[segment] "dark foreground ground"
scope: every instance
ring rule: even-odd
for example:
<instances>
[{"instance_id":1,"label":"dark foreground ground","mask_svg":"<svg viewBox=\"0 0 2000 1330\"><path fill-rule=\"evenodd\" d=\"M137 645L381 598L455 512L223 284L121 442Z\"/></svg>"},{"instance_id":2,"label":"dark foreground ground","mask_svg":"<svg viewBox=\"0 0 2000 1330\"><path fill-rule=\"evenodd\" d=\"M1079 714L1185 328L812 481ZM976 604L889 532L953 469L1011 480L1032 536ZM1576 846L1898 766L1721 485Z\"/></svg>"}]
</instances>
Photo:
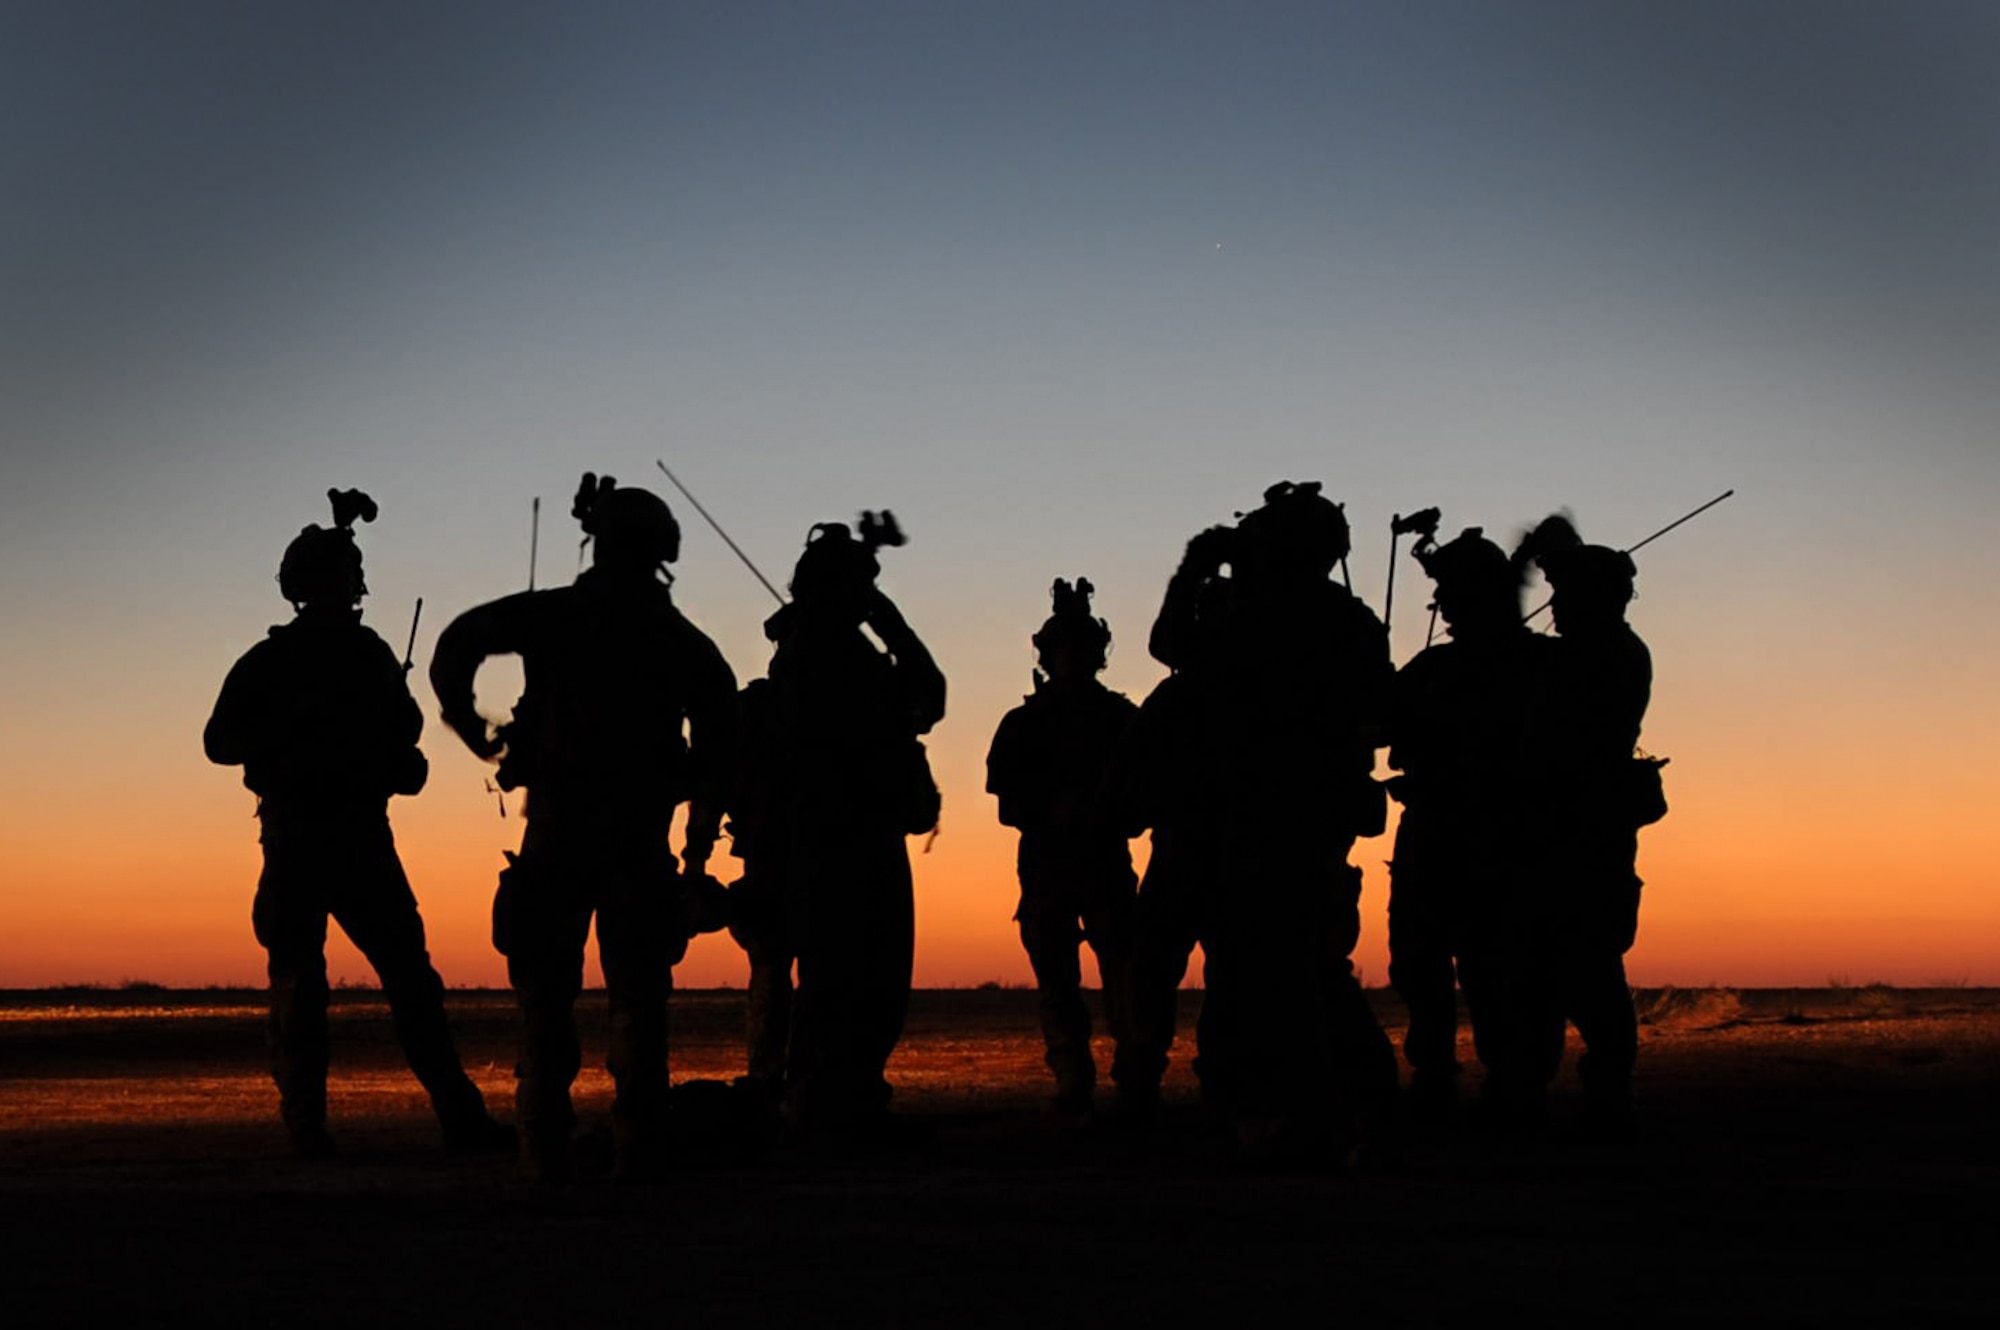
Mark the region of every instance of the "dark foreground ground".
<instances>
[{"instance_id":1,"label":"dark foreground ground","mask_svg":"<svg viewBox=\"0 0 2000 1330\"><path fill-rule=\"evenodd\" d=\"M444 1157L372 993L339 995L333 1124L347 1154L334 1164L302 1165L285 1157L262 1061L256 994L143 991L0 994L0 1325L941 1325L1076 1325L1437 1324L1477 1312L1507 1323L1982 1323L2000 1311L1994 1214L2000 1178L2000 994L1988 990L1647 993L1641 1141L1617 1148L1566 1140L1498 1150L1462 1136L1411 1149L1399 1167L1290 1173L1246 1169L1204 1124L1179 1066L1168 1121L1146 1138L1054 1128L1039 1117L1043 1085L1031 992L922 993L893 1073L903 1110L936 1128L929 1145L870 1156L822 1159L781 1149L751 1164L690 1156L677 1178L656 1186L523 1187L505 1160ZM676 1078L733 1076L741 998L727 993L677 995ZM504 1116L509 1107L511 1010L503 995L453 995L466 1060ZM585 1112L603 1112L609 1083L593 1068L580 1085ZM600 998L586 1006L587 1029L602 1030Z\"/></svg>"}]
</instances>

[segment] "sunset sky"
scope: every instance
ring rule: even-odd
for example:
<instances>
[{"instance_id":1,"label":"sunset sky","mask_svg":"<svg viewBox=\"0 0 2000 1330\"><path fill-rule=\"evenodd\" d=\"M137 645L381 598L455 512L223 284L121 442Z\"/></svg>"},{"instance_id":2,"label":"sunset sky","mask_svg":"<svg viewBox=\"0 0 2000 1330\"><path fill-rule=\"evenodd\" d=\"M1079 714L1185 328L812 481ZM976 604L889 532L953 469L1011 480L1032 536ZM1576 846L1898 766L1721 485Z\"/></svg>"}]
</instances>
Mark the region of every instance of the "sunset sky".
<instances>
[{"instance_id":1,"label":"sunset sky","mask_svg":"<svg viewBox=\"0 0 2000 1330\"><path fill-rule=\"evenodd\" d=\"M1502 537L1565 505L1588 538L1623 546L1731 486L1737 497L1643 553L1634 619L1657 663L1645 747L1667 756L1671 816L1641 837L1646 906L1630 969L1638 983L2000 982L2000 522L2000 9L1984 3L1103 3L319 4L50 0L0 10L0 488L0 984L262 982L248 911L258 863L251 795L201 754L200 731L229 664L288 612L272 582L280 551L337 484L370 491L368 620L401 651L415 597L426 601L416 656L433 782L392 814L447 983L503 983L485 924L501 850L517 843L476 762L438 722L421 667L450 615L527 583L530 499L543 496L542 584L575 574L568 500L584 468L655 486L665 457L775 580L785 576L810 524L889 506L911 536L882 579L950 677L950 711L930 745L947 802L935 848L917 857L920 985L1028 979L1013 925L1012 841L981 788L987 741L1026 688L1052 577L1088 575L1117 637L1107 681L1138 698L1160 677L1144 637L1183 542L1283 478L1323 480L1356 526L1355 586L1380 609L1391 514L1429 505ZM676 594L745 680L763 671L769 597L671 492L686 535ZM1363 977L1383 981L1387 837L1356 848L1367 875ZM1427 583L1412 563L1397 574L1397 660L1422 645ZM699 941L677 982L742 984L742 956L725 937ZM337 975L369 977L343 940L331 952Z\"/></svg>"}]
</instances>

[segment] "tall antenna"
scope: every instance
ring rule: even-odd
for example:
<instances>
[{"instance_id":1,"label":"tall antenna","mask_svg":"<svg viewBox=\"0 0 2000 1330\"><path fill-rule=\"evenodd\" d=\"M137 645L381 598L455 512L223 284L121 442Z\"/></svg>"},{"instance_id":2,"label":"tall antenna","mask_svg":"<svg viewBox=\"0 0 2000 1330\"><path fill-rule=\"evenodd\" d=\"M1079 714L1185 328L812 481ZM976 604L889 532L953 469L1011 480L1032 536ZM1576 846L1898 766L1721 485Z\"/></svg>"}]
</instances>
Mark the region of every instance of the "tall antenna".
<instances>
[{"instance_id":1,"label":"tall antenna","mask_svg":"<svg viewBox=\"0 0 2000 1330\"><path fill-rule=\"evenodd\" d=\"M757 567L749 557L728 534L688 488L667 468L662 460L656 459L656 466L707 522L716 533L781 606L787 603L786 598Z\"/></svg>"},{"instance_id":2,"label":"tall antenna","mask_svg":"<svg viewBox=\"0 0 2000 1330\"><path fill-rule=\"evenodd\" d=\"M531 542L528 590L535 590L536 572L538 557L538 539L540 499L538 495L532 500L531 511Z\"/></svg>"}]
</instances>

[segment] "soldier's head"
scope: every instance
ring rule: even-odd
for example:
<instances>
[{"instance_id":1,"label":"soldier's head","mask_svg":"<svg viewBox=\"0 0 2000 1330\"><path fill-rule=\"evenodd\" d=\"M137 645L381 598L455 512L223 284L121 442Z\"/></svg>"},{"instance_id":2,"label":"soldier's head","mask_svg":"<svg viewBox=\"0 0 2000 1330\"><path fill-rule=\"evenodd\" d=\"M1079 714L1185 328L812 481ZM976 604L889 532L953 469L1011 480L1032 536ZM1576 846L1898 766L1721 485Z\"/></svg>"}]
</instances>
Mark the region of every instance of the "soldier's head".
<instances>
[{"instance_id":1,"label":"soldier's head","mask_svg":"<svg viewBox=\"0 0 2000 1330\"><path fill-rule=\"evenodd\" d=\"M615 573L654 576L667 564L677 561L680 550L680 529L666 502L644 488L618 486L614 478L585 472L572 509L593 549L593 566Z\"/></svg>"},{"instance_id":2,"label":"soldier's head","mask_svg":"<svg viewBox=\"0 0 2000 1330\"><path fill-rule=\"evenodd\" d=\"M1053 680L1089 679L1105 668L1111 637L1107 622L1091 614L1092 583L1079 577L1074 584L1058 578L1051 587L1052 613L1032 638L1042 670Z\"/></svg>"},{"instance_id":3,"label":"soldier's head","mask_svg":"<svg viewBox=\"0 0 2000 1330\"><path fill-rule=\"evenodd\" d=\"M1349 527L1341 506L1323 497L1320 482L1295 483L1283 480L1266 489L1261 507L1240 517L1236 528L1242 536L1234 569L1239 576L1276 581L1324 581L1350 549Z\"/></svg>"},{"instance_id":4,"label":"soldier's head","mask_svg":"<svg viewBox=\"0 0 2000 1330\"><path fill-rule=\"evenodd\" d=\"M875 553L877 543L858 536L845 523L819 523L812 527L789 584L794 603L804 612L823 618L859 623L865 617L881 567Z\"/></svg>"},{"instance_id":5,"label":"soldier's head","mask_svg":"<svg viewBox=\"0 0 2000 1330\"><path fill-rule=\"evenodd\" d=\"M1605 546L1580 544L1546 552L1537 559L1553 591L1550 607L1558 632L1568 635L1597 631L1623 623L1635 590L1636 565L1628 554Z\"/></svg>"},{"instance_id":6,"label":"soldier's head","mask_svg":"<svg viewBox=\"0 0 2000 1330\"><path fill-rule=\"evenodd\" d=\"M1516 629L1520 627L1519 577L1507 554L1495 543L1485 538L1482 529L1474 526L1443 546L1421 541L1413 553L1435 584L1434 597L1437 611L1458 639Z\"/></svg>"},{"instance_id":7,"label":"soldier's head","mask_svg":"<svg viewBox=\"0 0 2000 1330\"><path fill-rule=\"evenodd\" d=\"M373 500L360 490L328 490L334 521L331 527L308 525L289 543L283 555L277 577L282 595L299 611L352 611L367 593L362 557L354 538L353 525L356 521L373 521L379 512Z\"/></svg>"}]
</instances>

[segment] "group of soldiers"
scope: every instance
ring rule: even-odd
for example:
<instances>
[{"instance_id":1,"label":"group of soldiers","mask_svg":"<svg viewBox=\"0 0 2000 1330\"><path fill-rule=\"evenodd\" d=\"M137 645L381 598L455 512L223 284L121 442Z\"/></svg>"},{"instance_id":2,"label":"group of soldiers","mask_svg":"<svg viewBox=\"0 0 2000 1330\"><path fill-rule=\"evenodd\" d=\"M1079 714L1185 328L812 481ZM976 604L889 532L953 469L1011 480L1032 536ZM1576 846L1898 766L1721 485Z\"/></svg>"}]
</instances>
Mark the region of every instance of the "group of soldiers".
<instances>
[{"instance_id":1,"label":"group of soldiers","mask_svg":"<svg viewBox=\"0 0 2000 1330\"><path fill-rule=\"evenodd\" d=\"M1119 1115L1142 1118L1155 1111L1177 1017L1177 991L1197 942L1206 958L1195 1067L1204 1097L1252 1152L1285 1154L1366 1140L1388 1129L1400 1090L1395 1055L1353 975L1362 874L1348 859L1356 841L1385 831L1388 796L1403 805L1391 864L1390 980L1408 1008L1409 1118L1436 1126L1455 1119L1459 1095L1457 992L1464 991L1484 1075L1479 1120L1499 1132L1539 1131L1571 1022L1588 1044L1580 1066L1589 1130L1617 1134L1628 1128L1637 1025L1622 963L1638 921L1637 829L1665 814L1658 762L1635 753L1652 680L1649 652L1625 620L1636 572L1629 554L1583 543L1566 517L1550 517L1509 554L1475 528L1440 546L1431 512L1413 553L1434 584L1434 612L1449 634L1395 670L1384 625L1334 574L1350 552L1346 515L1313 485L1277 484L1255 511L1191 539L1149 635L1151 654L1173 671L1138 707L1099 684L1110 629L1089 614L1089 583L1055 583L1054 613L1034 638L1042 664L1035 693L1003 720L988 759L1002 822L1020 829L1021 935L1035 970L1058 1114L1088 1115L1095 1077L1088 1014L1078 991L1078 939L1088 939L1100 967ZM1521 594L1534 567L1548 580L1556 636L1535 632ZM1150 830L1152 852L1143 882L1135 881L1128 840ZM1400 775L1375 779L1378 749Z\"/></svg>"},{"instance_id":2,"label":"group of soldiers","mask_svg":"<svg viewBox=\"0 0 2000 1330\"><path fill-rule=\"evenodd\" d=\"M1352 972L1362 874L1348 860L1356 839L1383 833L1390 794L1405 806L1392 862L1391 980L1409 1007L1410 1105L1432 1120L1452 1112L1458 1092L1456 989L1467 996L1491 1122L1534 1130L1572 1022L1589 1045L1581 1073L1592 1120L1616 1128L1628 1116L1636 1027L1621 960L1637 925L1636 828L1662 813L1657 764L1633 756L1651 682L1647 650L1625 622L1634 566L1552 517L1509 554L1474 530L1440 546L1429 528L1416 548L1449 636L1395 670L1383 624L1344 584L1349 524L1317 484L1281 483L1251 512L1191 539L1148 640L1169 674L1139 706L1099 682L1111 638L1085 580L1055 583L1053 614L1035 635L1037 688L994 734L987 785L1020 838L1020 932L1036 976L1058 1117L1090 1119L1096 1080L1079 947L1093 948L1114 1049L1112 1116L1141 1123L1158 1112L1185 973L1197 944L1206 958L1195 1067L1206 1102L1253 1153L1284 1153L1364 1140L1399 1116L1396 1056ZM898 1138L885 1071L905 1023L916 934L907 837L935 829L940 802L921 739L945 714L945 678L878 580L878 550L904 541L891 514L814 526L766 634L775 647L765 676L740 689L720 651L673 603L680 530L666 504L650 491L585 474L573 508L594 556L572 586L514 594L463 613L439 637L428 675L448 726L526 800L523 842L499 877L492 932L520 1006L515 1128L496 1122L459 1064L418 912L388 827L388 798L423 788L422 718L394 652L359 620L365 583L353 526L377 515L367 495L333 490L334 525L307 527L285 551L278 582L296 611L230 671L204 737L211 760L240 766L257 799L265 858L252 918L269 958L272 1068L296 1153L328 1156L326 920L338 922L378 972L409 1062L431 1096L449 1148L518 1150L526 1177L558 1181L573 1171L584 949L594 918L609 1008L614 1168L641 1177L663 1167L668 1123L667 1006L672 970L694 934L727 926L750 958L746 1104L811 1140ZM480 663L506 653L522 659L525 688L504 725L474 706ZM1524 622L1520 590L1535 565L1553 588L1554 637ZM708 869L725 829L743 872L726 890ZM1130 841L1150 832L1153 853L1140 882ZM680 806L688 808L679 855L669 839ZM1375 779L1382 747L1400 776Z\"/></svg>"}]
</instances>

